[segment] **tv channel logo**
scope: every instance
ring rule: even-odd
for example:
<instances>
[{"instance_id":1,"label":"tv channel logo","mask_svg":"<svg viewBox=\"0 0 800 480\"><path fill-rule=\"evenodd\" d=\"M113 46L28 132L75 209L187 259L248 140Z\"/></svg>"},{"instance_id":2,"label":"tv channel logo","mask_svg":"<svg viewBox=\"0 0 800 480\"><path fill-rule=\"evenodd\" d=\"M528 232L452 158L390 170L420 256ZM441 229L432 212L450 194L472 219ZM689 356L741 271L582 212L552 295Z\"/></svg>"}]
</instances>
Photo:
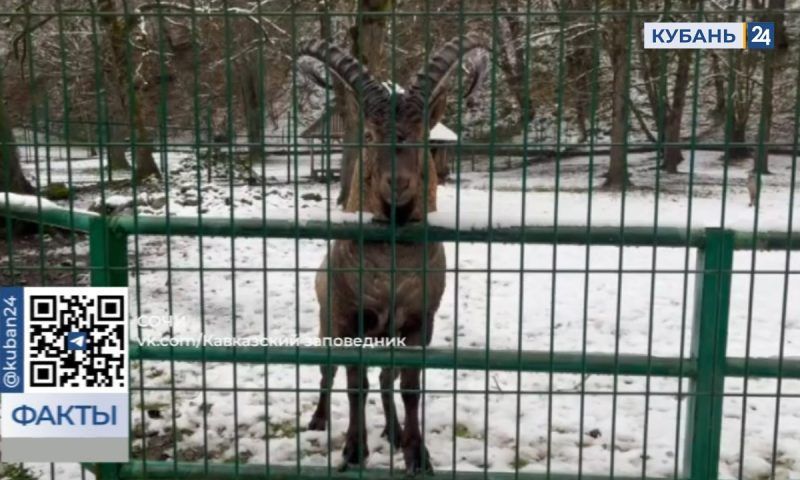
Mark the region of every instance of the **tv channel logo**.
<instances>
[{"instance_id":1,"label":"tv channel logo","mask_svg":"<svg viewBox=\"0 0 800 480\"><path fill-rule=\"evenodd\" d=\"M774 48L774 22L767 22L648 22L644 24L643 35L645 49L757 49L762 50Z\"/></svg>"},{"instance_id":2,"label":"tv channel logo","mask_svg":"<svg viewBox=\"0 0 800 480\"><path fill-rule=\"evenodd\" d=\"M747 49L774 49L774 40L775 28L773 22L750 22L746 24L747 26Z\"/></svg>"}]
</instances>

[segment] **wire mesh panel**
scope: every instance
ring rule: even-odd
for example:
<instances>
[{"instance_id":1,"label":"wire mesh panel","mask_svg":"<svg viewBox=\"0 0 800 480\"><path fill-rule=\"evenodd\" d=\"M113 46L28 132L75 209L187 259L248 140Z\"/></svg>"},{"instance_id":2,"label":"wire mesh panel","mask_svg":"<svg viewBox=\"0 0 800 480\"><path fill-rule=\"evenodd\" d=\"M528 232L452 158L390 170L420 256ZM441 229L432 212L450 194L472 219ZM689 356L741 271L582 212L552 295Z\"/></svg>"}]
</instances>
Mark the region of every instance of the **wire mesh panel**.
<instances>
[{"instance_id":1,"label":"wire mesh panel","mask_svg":"<svg viewBox=\"0 0 800 480\"><path fill-rule=\"evenodd\" d=\"M10 478L388 478L432 475L442 478L800 478L800 326L797 195L800 70L800 5L792 1L583 1L276 0L260 1L32 0L0 3L0 129L2 172L2 285L128 286L132 300L130 462L121 464L2 464L0 474ZM645 22L756 22L773 25L767 49L645 49Z\"/></svg>"}]
</instances>

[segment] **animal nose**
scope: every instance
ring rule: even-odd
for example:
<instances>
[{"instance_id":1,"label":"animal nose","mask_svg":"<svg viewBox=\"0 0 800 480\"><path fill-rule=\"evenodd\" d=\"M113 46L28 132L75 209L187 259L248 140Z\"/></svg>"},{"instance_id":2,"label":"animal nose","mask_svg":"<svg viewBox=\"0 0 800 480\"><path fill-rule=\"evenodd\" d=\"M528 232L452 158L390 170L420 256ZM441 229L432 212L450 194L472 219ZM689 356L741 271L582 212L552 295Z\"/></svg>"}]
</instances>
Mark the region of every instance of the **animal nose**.
<instances>
[{"instance_id":1,"label":"animal nose","mask_svg":"<svg viewBox=\"0 0 800 480\"><path fill-rule=\"evenodd\" d=\"M401 193L405 191L409 188L410 182L410 178L407 176L399 175L395 175L394 180L394 189L395 193ZM392 180L393 180L391 175L386 177L386 182L388 187L392 192L393 185Z\"/></svg>"}]
</instances>

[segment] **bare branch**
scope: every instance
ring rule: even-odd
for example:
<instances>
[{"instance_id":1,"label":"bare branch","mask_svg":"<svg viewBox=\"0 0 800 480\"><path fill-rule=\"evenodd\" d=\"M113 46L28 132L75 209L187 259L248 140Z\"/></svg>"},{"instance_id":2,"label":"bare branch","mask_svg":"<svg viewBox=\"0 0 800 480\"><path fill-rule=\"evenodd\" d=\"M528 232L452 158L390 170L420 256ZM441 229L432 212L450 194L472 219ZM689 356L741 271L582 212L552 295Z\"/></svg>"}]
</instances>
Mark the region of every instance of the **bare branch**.
<instances>
[{"instance_id":1,"label":"bare branch","mask_svg":"<svg viewBox=\"0 0 800 480\"><path fill-rule=\"evenodd\" d=\"M631 100L629 96L626 97L629 107L634 114L643 132L650 142L655 143L659 142L656 138L648 128L641 112L635 105Z\"/></svg>"},{"instance_id":2,"label":"bare branch","mask_svg":"<svg viewBox=\"0 0 800 480\"><path fill-rule=\"evenodd\" d=\"M176 10L194 13L220 13L218 14L231 13L244 14L246 18L258 26L261 31L264 38L270 45L274 45L274 42L263 25L266 24L286 37L290 34L273 22L261 16L254 15L255 7L248 10L236 7L232 7L227 9L199 9L177 2L161 2L157 3L149 3L138 6L137 11L142 12L153 10Z\"/></svg>"}]
</instances>

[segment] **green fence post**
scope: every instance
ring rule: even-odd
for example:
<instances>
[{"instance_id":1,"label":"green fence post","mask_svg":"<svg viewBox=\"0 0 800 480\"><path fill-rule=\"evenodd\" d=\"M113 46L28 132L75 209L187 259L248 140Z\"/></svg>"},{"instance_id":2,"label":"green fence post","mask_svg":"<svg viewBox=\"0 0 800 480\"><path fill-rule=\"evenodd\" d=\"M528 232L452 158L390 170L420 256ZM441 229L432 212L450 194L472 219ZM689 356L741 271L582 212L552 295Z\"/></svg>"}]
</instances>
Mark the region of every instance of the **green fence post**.
<instances>
[{"instance_id":1,"label":"green fence post","mask_svg":"<svg viewBox=\"0 0 800 480\"><path fill-rule=\"evenodd\" d=\"M128 286L127 258L127 234L114 232L109 228L107 217L99 217L91 219L89 227L89 251L91 286ZM94 470L96 477L100 480L116 480L120 478L121 463L97 463Z\"/></svg>"},{"instance_id":2,"label":"green fence post","mask_svg":"<svg viewBox=\"0 0 800 480\"><path fill-rule=\"evenodd\" d=\"M99 463L96 468L95 473L96 480L116 480L120 478L120 471L122 465L117 463Z\"/></svg>"},{"instance_id":3,"label":"green fence post","mask_svg":"<svg viewBox=\"0 0 800 480\"><path fill-rule=\"evenodd\" d=\"M733 231L716 228L706 229L706 246L697 250L697 270L699 274L695 287L695 305L691 345L691 356L697 367L697 376L688 383L687 423L684 452L685 470L692 480L718 479L718 466L720 453L728 321L734 241Z\"/></svg>"},{"instance_id":4,"label":"green fence post","mask_svg":"<svg viewBox=\"0 0 800 480\"><path fill-rule=\"evenodd\" d=\"M108 227L108 220L105 216L90 219L89 232L89 249L91 286L128 286L127 260L127 234L114 232Z\"/></svg>"}]
</instances>

